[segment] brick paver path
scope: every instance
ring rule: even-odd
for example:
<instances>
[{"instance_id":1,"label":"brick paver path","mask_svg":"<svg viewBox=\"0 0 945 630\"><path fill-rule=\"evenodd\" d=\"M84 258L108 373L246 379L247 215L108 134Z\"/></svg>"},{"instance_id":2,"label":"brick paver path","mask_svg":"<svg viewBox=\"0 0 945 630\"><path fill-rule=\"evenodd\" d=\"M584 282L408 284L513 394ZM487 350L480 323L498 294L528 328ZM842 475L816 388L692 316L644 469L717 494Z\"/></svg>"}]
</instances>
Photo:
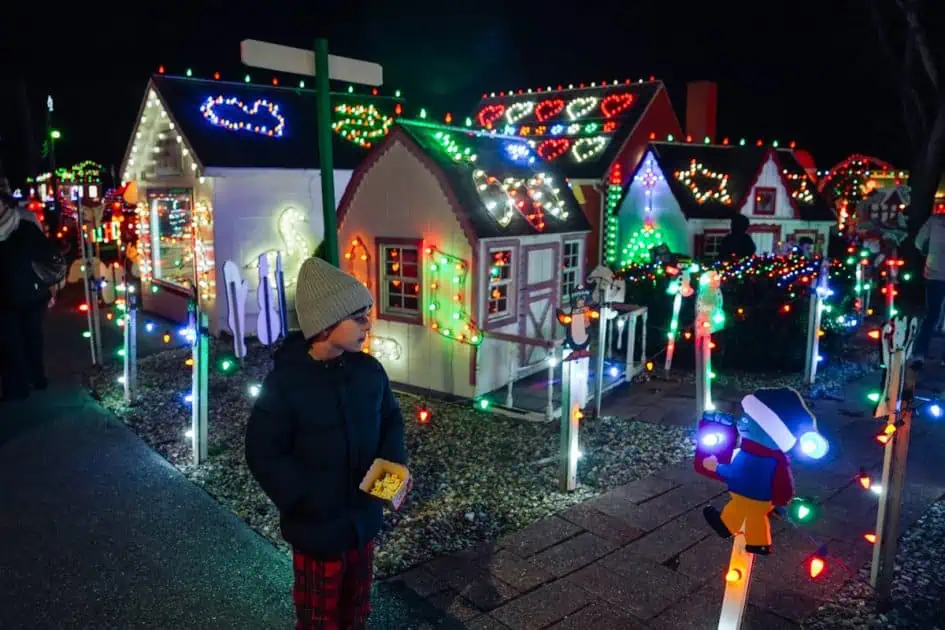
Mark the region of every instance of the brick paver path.
<instances>
[{"instance_id":1,"label":"brick paver path","mask_svg":"<svg viewBox=\"0 0 945 630\"><path fill-rule=\"evenodd\" d=\"M731 543L714 536L700 514L705 503L725 504L724 486L694 474L689 460L618 488L540 521L523 530L478 548L436 559L393 578L446 612L458 628L508 630L661 628L677 630L716 628ZM878 387L879 375L872 375L845 387L844 401L817 401L812 404L821 429L832 443L829 455L818 464L792 463L798 494L823 501L823 515L804 530L775 519L773 555L756 561L745 626L770 630L796 628L871 558L872 548L862 535L875 529L877 498L856 485L854 477L861 467L880 477L883 451L872 438L880 424L871 418L865 393ZM940 466L940 445L945 444L945 422L919 416L914 423L901 528L914 523L932 502L945 495L945 467ZM648 421L681 424L693 402L690 393L677 388L658 391L652 382L649 387L616 394L607 407ZM830 555L827 572L815 582L808 579L804 562L819 544L826 544ZM942 371L925 377L925 388L944 391Z\"/></svg>"}]
</instances>

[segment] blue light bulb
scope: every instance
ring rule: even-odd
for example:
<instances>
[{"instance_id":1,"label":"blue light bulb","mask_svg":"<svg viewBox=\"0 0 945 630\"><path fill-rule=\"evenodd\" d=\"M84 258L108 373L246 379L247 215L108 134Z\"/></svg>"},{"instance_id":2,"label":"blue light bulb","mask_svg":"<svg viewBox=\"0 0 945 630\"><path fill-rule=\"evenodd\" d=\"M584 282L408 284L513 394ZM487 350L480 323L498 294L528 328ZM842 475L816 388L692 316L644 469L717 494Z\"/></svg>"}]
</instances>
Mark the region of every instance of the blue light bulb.
<instances>
[{"instance_id":1,"label":"blue light bulb","mask_svg":"<svg viewBox=\"0 0 945 630\"><path fill-rule=\"evenodd\" d=\"M802 453L812 459L821 459L826 455L829 449L829 444L825 438L816 432L807 432L801 436L799 442Z\"/></svg>"}]
</instances>

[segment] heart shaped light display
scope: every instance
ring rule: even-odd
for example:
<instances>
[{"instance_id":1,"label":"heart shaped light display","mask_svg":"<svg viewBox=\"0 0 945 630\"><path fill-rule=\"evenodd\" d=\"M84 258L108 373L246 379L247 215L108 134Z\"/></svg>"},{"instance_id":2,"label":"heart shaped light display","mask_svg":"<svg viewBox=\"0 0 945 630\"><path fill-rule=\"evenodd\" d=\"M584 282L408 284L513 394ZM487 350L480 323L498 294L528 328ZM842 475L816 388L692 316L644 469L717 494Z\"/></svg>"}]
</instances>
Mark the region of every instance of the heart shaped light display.
<instances>
[{"instance_id":1,"label":"heart shaped light display","mask_svg":"<svg viewBox=\"0 0 945 630\"><path fill-rule=\"evenodd\" d=\"M536 151L542 158L548 161L552 161L566 152L570 146L570 140L566 138L551 138L543 141L537 146Z\"/></svg>"},{"instance_id":2,"label":"heart shaped light display","mask_svg":"<svg viewBox=\"0 0 945 630\"><path fill-rule=\"evenodd\" d=\"M555 99L549 99L541 102L537 105L535 113L539 122L543 122L556 116L565 108L565 102L563 99L557 98Z\"/></svg>"},{"instance_id":3,"label":"heart shaped light display","mask_svg":"<svg viewBox=\"0 0 945 630\"><path fill-rule=\"evenodd\" d=\"M600 107L601 111L606 118L611 118L621 113L631 106L633 102L633 95L629 93L615 93L607 95L603 100Z\"/></svg>"},{"instance_id":4,"label":"heart shaped light display","mask_svg":"<svg viewBox=\"0 0 945 630\"><path fill-rule=\"evenodd\" d=\"M506 118L509 124L513 125L533 112L536 104L532 101L525 101L516 103L509 106L505 113Z\"/></svg>"},{"instance_id":5,"label":"heart shaped light display","mask_svg":"<svg viewBox=\"0 0 945 630\"><path fill-rule=\"evenodd\" d=\"M566 112L569 120L576 120L588 114L597 106L600 101L599 97L593 96L581 97L573 99L566 107Z\"/></svg>"},{"instance_id":6,"label":"heart shaped light display","mask_svg":"<svg viewBox=\"0 0 945 630\"><path fill-rule=\"evenodd\" d=\"M481 126L487 129L491 129L493 124L502 116L505 111L505 106L501 104L494 104L483 107L477 114L477 120Z\"/></svg>"},{"instance_id":7,"label":"heart shaped light display","mask_svg":"<svg viewBox=\"0 0 945 630\"><path fill-rule=\"evenodd\" d=\"M271 137L282 137L285 126L285 119L279 111L279 106L264 99L258 99L250 106L237 97L225 97L221 95L216 97L209 97L200 107L205 119L213 125L236 131L245 131ZM226 117L225 113L219 111L227 108L241 112L250 120L234 120Z\"/></svg>"},{"instance_id":8,"label":"heart shaped light display","mask_svg":"<svg viewBox=\"0 0 945 630\"><path fill-rule=\"evenodd\" d=\"M571 149L572 155L577 162L582 162L597 156L606 147L609 142L609 137L597 136L596 137L582 138L576 141Z\"/></svg>"}]
</instances>

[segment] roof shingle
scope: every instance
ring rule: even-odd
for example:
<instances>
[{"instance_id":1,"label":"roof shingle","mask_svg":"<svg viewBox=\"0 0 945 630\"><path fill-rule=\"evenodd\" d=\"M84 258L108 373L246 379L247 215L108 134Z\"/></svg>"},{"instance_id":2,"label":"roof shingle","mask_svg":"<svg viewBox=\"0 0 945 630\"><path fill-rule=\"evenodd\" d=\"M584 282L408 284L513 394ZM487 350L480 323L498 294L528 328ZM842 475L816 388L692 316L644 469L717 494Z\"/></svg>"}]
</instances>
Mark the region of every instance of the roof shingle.
<instances>
[{"instance_id":1,"label":"roof shingle","mask_svg":"<svg viewBox=\"0 0 945 630\"><path fill-rule=\"evenodd\" d=\"M552 166L542 161L522 139L490 135L470 130L411 121L401 121L394 127L401 131L430 159L439 167L456 195L478 238L548 234L590 231L590 226L563 175ZM530 181L539 185L538 189L544 193L544 210L537 214L533 198L524 191ZM518 180L510 189L517 191L516 201L520 204L517 211L507 207L502 183ZM480 194L479 186L486 186L485 194ZM547 186L541 186L537 179L542 178ZM503 226L500 220L506 218L509 222ZM557 206L561 209L557 213L552 209Z\"/></svg>"},{"instance_id":2,"label":"roof shingle","mask_svg":"<svg viewBox=\"0 0 945 630\"><path fill-rule=\"evenodd\" d=\"M599 179L616 157L625 141L641 119L649 104L663 87L660 81L651 81L572 89L483 97L477 106L473 121L479 128L511 136L520 136L531 143L539 155L556 166L566 176L573 179Z\"/></svg>"},{"instance_id":3,"label":"roof shingle","mask_svg":"<svg viewBox=\"0 0 945 630\"><path fill-rule=\"evenodd\" d=\"M729 219L740 209L770 151L770 147L694 144L686 143L652 142L649 147L663 171L664 176L674 196L687 218L708 219ZM802 167L789 149L777 149L775 154L789 193L802 190L807 191L801 199L795 196L795 203L803 221L835 221L836 217L824 202ZM726 204L714 195L700 202L679 175L688 173L694 166L725 177L724 188L730 200ZM697 186L701 189L718 190L723 186L721 180L699 175Z\"/></svg>"},{"instance_id":4,"label":"roof shingle","mask_svg":"<svg viewBox=\"0 0 945 630\"><path fill-rule=\"evenodd\" d=\"M319 169L315 90L223 82L158 75L151 78L151 84L170 115L178 125L204 167L245 168ZM332 95L333 121L353 130L353 116L343 107L374 106L370 129L386 128L392 123L398 98L341 93ZM362 146L341 136L339 130L332 133L334 168L352 170L363 160L369 146ZM249 129L226 128L226 122L236 125L267 127L264 133ZM381 135L368 142L375 144L382 139ZM277 106L274 114L267 104Z\"/></svg>"}]
</instances>

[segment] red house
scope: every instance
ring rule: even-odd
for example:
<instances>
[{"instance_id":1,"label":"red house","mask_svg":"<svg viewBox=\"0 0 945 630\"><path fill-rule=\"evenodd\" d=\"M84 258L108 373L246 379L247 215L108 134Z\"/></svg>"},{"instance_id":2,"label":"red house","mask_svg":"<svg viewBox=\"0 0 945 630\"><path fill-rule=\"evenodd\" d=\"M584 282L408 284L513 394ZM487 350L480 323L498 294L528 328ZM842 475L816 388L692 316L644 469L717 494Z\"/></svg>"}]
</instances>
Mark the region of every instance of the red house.
<instances>
[{"instance_id":1,"label":"red house","mask_svg":"<svg viewBox=\"0 0 945 630\"><path fill-rule=\"evenodd\" d=\"M624 188L637 168L650 140L681 136L682 129L663 82L652 79L648 81L572 85L484 94L476 109L474 125L500 134L527 138L537 154L557 167L568 179L573 192L592 227L584 257L590 269L602 261L613 261L616 255L617 233L616 210ZM712 82L689 83L687 94L687 133L701 140L715 135L717 88Z\"/></svg>"}]
</instances>

